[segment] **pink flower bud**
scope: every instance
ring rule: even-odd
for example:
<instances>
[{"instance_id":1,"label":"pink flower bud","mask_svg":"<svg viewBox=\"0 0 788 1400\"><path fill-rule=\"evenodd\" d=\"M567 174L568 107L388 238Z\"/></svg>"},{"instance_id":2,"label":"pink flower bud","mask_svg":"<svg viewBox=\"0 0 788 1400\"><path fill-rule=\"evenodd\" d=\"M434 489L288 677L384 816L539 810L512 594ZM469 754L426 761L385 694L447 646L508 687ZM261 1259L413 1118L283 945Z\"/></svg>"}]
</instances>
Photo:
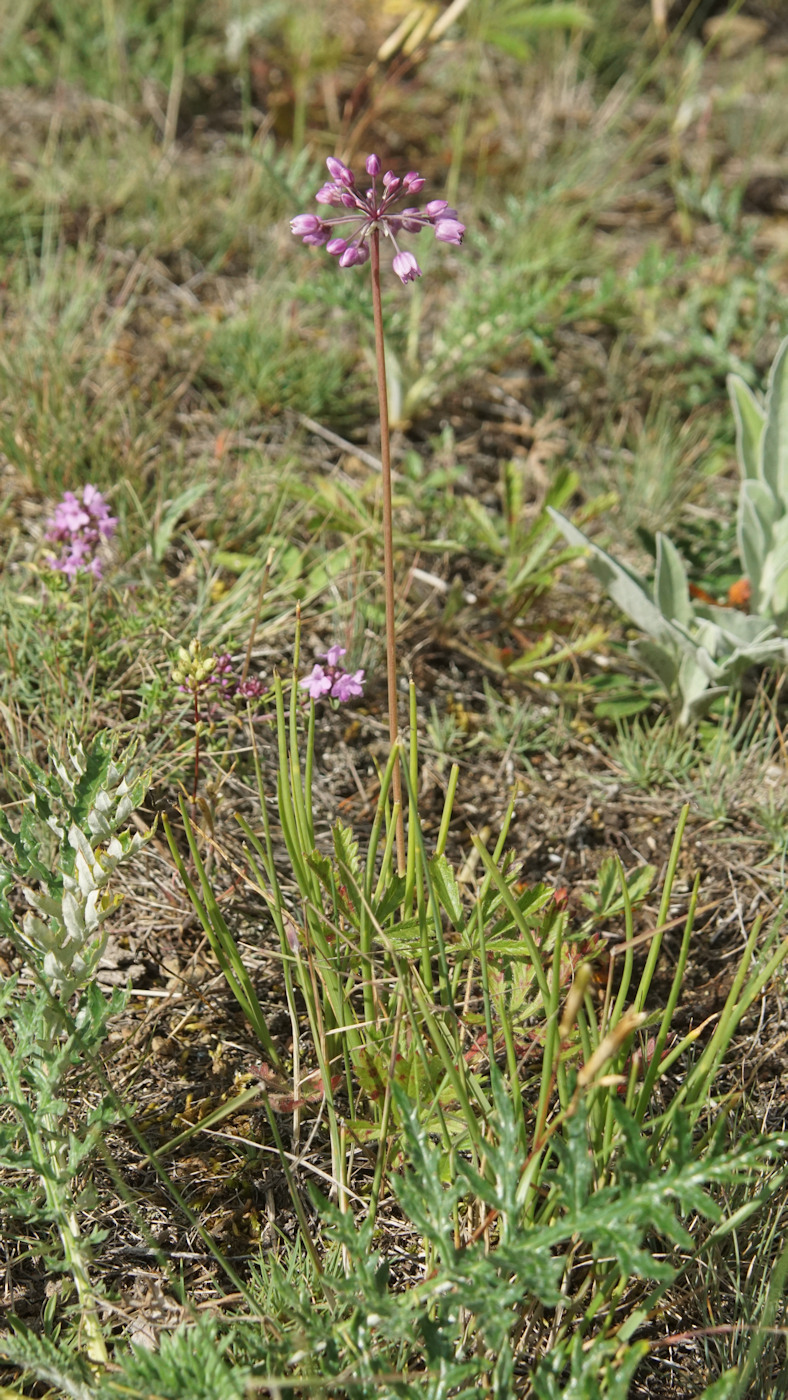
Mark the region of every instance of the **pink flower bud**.
<instances>
[{"instance_id":1,"label":"pink flower bud","mask_svg":"<svg viewBox=\"0 0 788 1400\"><path fill-rule=\"evenodd\" d=\"M326 165L333 179L343 185L350 187L354 186L355 180L352 171L341 161L333 156L326 159Z\"/></svg>"},{"instance_id":2,"label":"pink flower bud","mask_svg":"<svg viewBox=\"0 0 788 1400\"><path fill-rule=\"evenodd\" d=\"M339 256L339 265L342 267L359 266L365 264L369 257L369 250L366 243L348 245L344 253Z\"/></svg>"},{"instance_id":3,"label":"pink flower bud","mask_svg":"<svg viewBox=\"0 0 788 1400\"><path fill-rule=\"evenodd\" d=\"M412 233L420 232L424 225L424 217L416 206L402 210L399 220L402 228L406 231Z\"/></svg>"},{"instance_id":4,"label":"pink flower bud","mask_svg":"<svg viewBox=\"0 0 788 1400\"><path fill-rule=\"evenodd\" d=\"M422 190L425 184L425 179L416 172L408 172L403 178L402 184L404 192L408 194L417 194Z\"/></svg>"},{"instance_id":5,"label":"pink flower bud","mask_svg":"<svg viewBox=\"0 0 788 1400\"><path fill-rule=\"evenodd\" d=\"M381 164L378 156L374 154L370 154L367 159L366 164L366 173L374 179L380 174L381 168Z\"/></svg>"},{"instance_id":6,"label":"pink flower bud","mask_svg":"<svg viewBox=\"0 0 788 1400\"><path fill-rule=\"evenodd\" d=\"M326 204L335 206L339 205L343 191L335 184L327 182L318 190L315 198L318 203Z\"/></svg>"},{"instance_id":7,"label":"pink flower bud","mask_svg":"<svg viewBox=\"0 0 788 1400\"><path fill-rule=\"evenodd\" d=\"M290 225L292 233L296 236L301 236L318 232L321 228L321 221L314 214L300 214L292 219Z\"/></svg>"}]
</instances>

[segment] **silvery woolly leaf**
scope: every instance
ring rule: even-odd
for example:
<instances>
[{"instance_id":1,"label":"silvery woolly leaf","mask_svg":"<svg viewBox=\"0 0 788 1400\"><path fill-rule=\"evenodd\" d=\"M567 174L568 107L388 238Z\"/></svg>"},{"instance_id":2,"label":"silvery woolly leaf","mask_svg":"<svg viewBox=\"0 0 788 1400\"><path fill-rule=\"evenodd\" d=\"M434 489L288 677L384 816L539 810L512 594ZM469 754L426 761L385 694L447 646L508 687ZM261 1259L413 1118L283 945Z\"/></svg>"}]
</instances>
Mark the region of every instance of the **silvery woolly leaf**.
<instances>
[{"instance_id":1,"label":"silvery woolly leaf","mask_svg":"<svg viewBox=\"0 0 788 1400\"><path fill-rule=\"evenodd\" d=\"M749 479L742 483L739 494L737 516L737 543L743 570L751 586L751 600L754 611L759 613L767 610L769 599L762 586L763 566L772 544L773 524L777 517L778 505L770 489L762 482Z\"/></svg>"},{"instance_id":2,"label":"silvery woolly leaf","mask_svg":"<svg viewBox=\"0 0 788 1400\"><path fill-rule=\"evenodd\" d=\"M75 863L80 893L85 899L97 888L97 882L92 861L88 864L81 851L78 850Z\"/></svg>"},{"instance_id":3,"label":"silvery woolly leaf","mask_svg":"<svg viewBox=\"0 0 788 1400\"><path fill-rule=\"evenodd\" d=\"M77 945L81 945L86 936L84 916L84 904L68 891L64 891L61 904L62 917L69 939Z\"/></svg>"},{"instance_id":4,"label":"silvery woolly leaf","mask_svg":"<svg viewBox=\"0 0 788 1400\"><path fill-rule=\"evenodd\" d=\"M773 661L785 659L788 648L788 640L778 636L758 643L752 643L745 647L737 648L726 657L724 663L724 673L732 678L739 676L752 667L758 665L763 665Z\"/></svg>"},{"instance_id":5,"label":"silvery woolly leaf","mask_svg":"<svg viewBox=\"0 0 788 1400\"><path fill-rule=\"evenodd\" d=\"M92 862L93 856L92 848L84 832L73 822L68 832L68 843L74 851L81 853L84 859L88 862Z\"/></svg>"},{"instance_id":6,"label":"silvery woolly leaf","mask_svg":"<svg viewBox=\"0 0 788 1400\"><path fill-rule=\"evenodd\" d=\"M23 916L22 925L23 934L28 944L32 947L43 949L51 946L53 939L50 927L35 915L28 912Z\"/></svg>"},{"instance_id":7,"label":"silvery woolly leaf","mask_svg":"<svg viewBox=\"0 0 788 1400\"><path fill-rule=\"evenodd\" d=\"M87 824L92 836L99 840L108 840L112 833L112 826L106 815L94 806L87 815Z\"/></svg>"},{"instance_id":8,"label":"silvery woolly leaf","mask_svg":"<svg viewBox=\"0 0 788 1400\"><path fill-rule=\"evenodd\" d=\"M691 630L677 623L677 630L682 636L685 653L694 658L712 681L719 679L719 669L715 661L721 648L722 635L719 628L711 621L702 618L696 620Z\"/></svg>"},{"instance_id":9,"label":"silvery woolly leaf","mask_svg":"<svg viewBox=\"0 0 788 1400\"><path fill-rule=\"evenodd\" d=\"M61 901L59 897L51 897L33 889L29 886L23 884L22 889L24 897L29 905L39 913L49 918L60 917Z\"/></svg>"},{"instance_id":10,"label":"silvery woolly leaf","mask_svg":"<svg viewBox=\"0 0 788 1400\"><path fill-rule=\"evenodd\" d=\"M760 586L761 601L768 609L769 614L780 624L784 624L788 610L788 514L774 526L772 547L764 559L761 573Z\"/></svg>"},{"instance_id":11,"label":"silvery woolly leaf","mask_svg":"<svg viewBox=\"0 0 788 1400\"><path fill-rule=\"evenodd\" d=\"M648 584L633 570L621 564L590 540L571 522L558 511L548 507L551 516L570 544L583 548L590 553L589 566L618 607L639 627L658 642L669 642L677 638L676 630L668 619L664 617L652 598Z\"/></svg>"},{"instance_id":12,"label":"silvery woolly leaf","mask_svg":"<svg viewBox=\"0 0 788 1400\"><path fill-rule=\"evenodd\" d=\"M678 724L685 726L698 720L706 714L716 699L726 694L728 690L728 686L711 686L685 703L678 717Z\"/></svg>"},{"instance_id":13,"label":"silvery woolly leaf","mask_svg":"<svg viewBox=\"0 0 788 1400\"><path fill-rule=\"evenodd\" d=\"M707 604L699 604L696 610L698 618L710 622L717 628L722 638L730 647L737 648L743 646L758 645L775 637L776 629L772 620L759 615L744 613L737 609Z\"/></svg>"},{"instance_id":14,"label":"silvery woolly leaf","mask_svg":"<svg viewBox=\"0 0 788 1400\"><path fill-rule=\"evenodd\" d=\"M693 608L690 598L687 576L682 559L672 542L668 537L660 533L657 537L657 549L654 594L655 601L663 616L670 621L675 620L688 627L693 618Z\"/></svg>"},{"instance_id":15,"label":"silvery woolly leaf","mask_svg":"<svg viewBox=\"0 0 788 1400\"><path fill-rule=\"evenodd\" d=\"M759 477L760 447L766 416L749 387L741 377L731 373L727 379L727 386L733 409L736 426L736 437L737 451L742 479L755 479Z\"/></svg>"},{"instance_id":16,"label":"silvery woolly leaf","mask_svg":"<svg viewBox=\"0 0 788 1400\"><path fill-rule=\"evenodd\" d=\"M701 696L709 689L711 678L706 670L700 662L701 651L697 659L687 654L683 657L679 669L678 686L682 702L682 713L687 710L691 712Z\"/></svg>"},{"instance_id":17,"label":"silvery woolly leaf","mask_svg":"<svg viewBox=\"0 0 788 1400\"><path fill-rule=\"evenodd\" d=\"M788 337L781 343L771 369L766 402L766 421L761 442L761 453L760 474L763 481L769 485L784 511L788 505Z\"/></svg>"},{"instance_id":18,"label":"silvery woolly leaf","mask_svg":"<svg viewBox=\"0 0 788 1400\"><path fill-rule=\"evenodd\" d=\"M662 685L669 699L673 699L676 692L680 654L677 650L670 649L650 640L643 639L629 643L629 651L633 658Z\"/></svg>"}]
</instances>

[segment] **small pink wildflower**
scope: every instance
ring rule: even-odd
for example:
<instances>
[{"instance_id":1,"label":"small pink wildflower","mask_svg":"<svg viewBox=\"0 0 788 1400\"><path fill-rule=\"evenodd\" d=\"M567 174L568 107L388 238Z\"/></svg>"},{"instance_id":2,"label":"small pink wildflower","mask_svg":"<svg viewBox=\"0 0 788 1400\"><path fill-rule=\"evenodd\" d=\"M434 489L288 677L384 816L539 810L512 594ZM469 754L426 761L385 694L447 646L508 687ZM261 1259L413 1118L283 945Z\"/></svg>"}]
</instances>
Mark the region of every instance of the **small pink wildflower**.
<instances>
[{"instance_id":1,"label":"small pink wildflower","mask_svg":"<svg viewBox=\"0 0 788 1400\"><path fill-rule=\"evenodd\" d=\"M81 501L73 492L67 491L57 505L45 535L46 540L62 545L60 557L49 556L50 567L64 573L72 581L79 572L91 572L96 579L100 579L102 574L101 562L97 552L101 542L111 539L118 520L110 514L108 506L101 492L89 482L83 489Z\"/></svg>"},{"instance_id":2,"label":"small pink wildflower","mask_svg":"<svg viewBox=\"0 0 788 1400\"><path fill-rule=\"evenodd\" d=\"M318 699L331 690L333 682L331 676L325 672L322 666L315 664L311 673L300 682L300 688L306 688L311 699Z\"/></svg>"},{"instance_id":3,"label":"small pink wildflower","mask_svg":"<svg viewBox=\"0 0 788 1400\"><path fill-rule=\"evenodd\" d=\"M391 241L395 251L392 267L405 285L421 276L422 272L413 253L398 248L397 235L403 232L418 233L425 227L433 227L437 240L459 245L466 228L445 200L430 201L423 209L411 205L394 213L395 206L423 191L425 180L414 170L399 178L391 170L384 173L378 185L382 167L377 155L371 154L366 161L366 173L371 179L371 187L363 192L357 189L352 171L340 160L329 156L326 163L332 179L324 184L315 196L318 203L341 210L335 216L324 218L309 214L297 215L291 222L291 232L309 246L325 246L328 253L337 258L342 268L361 265L370 257L368 242L370 233L375 229ZM340 225L351 225L352 237L334 236L333 229Z\"/></svg>"},{"instance_id":4,"label":"small pink wildflower","mask_svg":"<svg viewBox=\"0 0 788 1400\"><path fill-rule=\"evenodd\" d=\"M325 696L343 702L363 694L364 669L358 670L352 675L340 667L340 660L346 653L346 649L335 645L320 657L326 666L316 663L311 673L299 682L299 687L306 690L311 699L317 700Z\"/></svg>"},{"instance_id":5,"label":"small pink wildflower","mask_svg":"<svg viewBox=\"0 0 788 1400\"><path fill-rule=\"evenodd\" d=\"M341 673L334 681L331 691L331 696L341 702L345 702L355 696L363 696L363 688L364 670L358 670L352 676L348 673Z\"/></svg>"},{"instance_id":6,"label":"small pink wildflower","mask_svg":"<svg viewBox=\"0 0 788 1400\"><path fill-rule=\"evenodd\" d=\"M262 680L258 677L247 677L247 679L238 683L235 693L236 696L247 700L260 700L266 693Z\"/></svg>"}]
</instances>

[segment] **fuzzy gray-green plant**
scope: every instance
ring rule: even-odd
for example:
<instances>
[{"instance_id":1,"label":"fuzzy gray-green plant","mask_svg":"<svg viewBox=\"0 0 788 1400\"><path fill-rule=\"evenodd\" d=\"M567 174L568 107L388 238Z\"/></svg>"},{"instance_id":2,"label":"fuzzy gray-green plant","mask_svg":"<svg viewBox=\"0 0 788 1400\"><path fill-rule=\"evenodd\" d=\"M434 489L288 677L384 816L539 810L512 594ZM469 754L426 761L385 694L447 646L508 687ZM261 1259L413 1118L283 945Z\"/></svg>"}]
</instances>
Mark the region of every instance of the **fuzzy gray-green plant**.
<instances>
[{"instance_id":1,"label":"fuzzy gray-green plant","mask_svg":"<svg viewBox=\"0 0 788 1400\"><path fill-rule=\"evenodd\" d=\"M116 868L141 847L147 837L121 829L146 792L150 775L135 768L133 747L119 756L111 738L101 733L87 748L72 735L63 760L51 746L46 767L23 759L24 804L18 831L0 810L0 835L8 851L0 857L0 924L32 967L38 984L31 989L15 978L4 988L0 1011L7 1028L7 1039L0 1039L0 1067L10 1113L0 1135L0 1165L39 1184L0 1195L0 1202L17 1213L23 1200L27 1219L44 1219L58 1230L63 1260L49 1258L50 1267L66 1267L76 1286L88 1355L93 1362L106 1363L106 1349L90 1280L90 1241L81 1232L73 1182L108 1117L103 1104L77 1132L69 1123L69 1107L62 1096L66 1075L83 1052L103 1040L110 1015L119 1010L123 995L107 999L94 979L106 942L105 921L120 899L107 889ZM15 909L21 897L30 906L19 921Z\"/></svg>"},{"instance_id":2,"label":"fuzzy gray-green plant","mask_svg":"<svg viewBox=\"0 0 788 1400\"><path fill-rule=\"evenodd\" d=\"M732 373L728 378L728 387L736 420L738 457L741 474L737 519L737 541L742 565L750 586L750 605L753 612L773 621L784 635L788 624L788 340L787 336L781 343L771 368L765 404L763 409L743 379Z\"/></svg>"},{"instance_id":3,"label":"fuzzy gray-green plant","mask_svg":"<svg viewBox=\"0 0 788 1400\"><path fill-rule=\"evenodd\" d=\"M728 385L737 427L737 447L742 478L738 503L737 536L740 558L750 589L749 612L692 599L683 559L667 535L658 534L654 585L600 547L557 510L549 511L570 545L584 547L589 553L589 566L614 601L647 637L630 643L631 654L664 688L680 726L699 718L719 696L737 686L744 673L753 666L788 659L788 337L781 344L772 366L764 409L740 376L729 375Z\"/></svg>"},{"instance_id":4,"label":"fuzzy gray-green plant","mask_svg":"<svg viewBox=\"0 0 788 1400\"><path fill-rule=\"evenodd\" d=\"M140 849L146 839L140 832L121 830L134 808L141 803L151 778L134 765L133 749L118 757L110 737L101 733L87 749L73 735L68 739L66 758L61 760L52 746L45 769L28 759L22 759L26 795L19 829L14 831L4 811L0 810L0 834L9 854L0 854L0 928L21 944L51 996L66 1005L75 992L87 984L95 972L106 945L105 921L121 898L108 892L109 881L120 863ZM7 896L15 885L30 907L19 922Z\"/></svg>"}]
</instances>

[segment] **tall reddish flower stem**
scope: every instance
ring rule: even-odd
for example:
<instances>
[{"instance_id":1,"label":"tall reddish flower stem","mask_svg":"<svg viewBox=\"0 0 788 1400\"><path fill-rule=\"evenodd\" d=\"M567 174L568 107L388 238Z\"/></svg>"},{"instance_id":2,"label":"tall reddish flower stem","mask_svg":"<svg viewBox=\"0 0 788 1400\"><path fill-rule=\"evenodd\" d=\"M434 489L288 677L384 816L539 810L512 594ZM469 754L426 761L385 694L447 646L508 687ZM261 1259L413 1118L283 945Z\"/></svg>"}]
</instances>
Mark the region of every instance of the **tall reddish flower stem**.
<instances>
[{"instance_id":1,"label":"tall reddish flower stem","mask_svg":"<svg viewBox=\"0 0 788 1400\"><path fill-rule=\"evenodd\" d=\"M379 229L373 228L370 234L370 257L374 329L381 436L380 452L382 468L383 510L384 581L389 732L392 745L397 741L399 734L396 647L395 636L395 609L390 441L381 295ZM406 868L406 856L400 763L396 762L393 772L393 793L395 802L399 803L396 831L398 874L404 875Z\"/></svg>"}]
</instances>

